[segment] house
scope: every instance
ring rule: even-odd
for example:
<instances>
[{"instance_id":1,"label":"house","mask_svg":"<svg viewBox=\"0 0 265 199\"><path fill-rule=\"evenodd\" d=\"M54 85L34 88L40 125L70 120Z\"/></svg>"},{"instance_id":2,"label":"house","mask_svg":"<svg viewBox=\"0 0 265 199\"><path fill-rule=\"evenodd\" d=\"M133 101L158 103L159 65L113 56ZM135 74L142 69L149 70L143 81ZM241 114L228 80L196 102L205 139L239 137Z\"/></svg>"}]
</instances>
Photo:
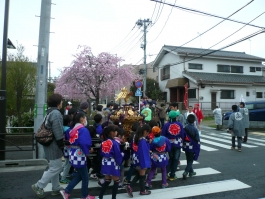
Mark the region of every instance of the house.
<instances>
[{"instance_id":1,"label":"house","mask_svg":"<svg viewBox=\"0 0 265 199\"><path fill-rule=\"evenodd\" d=\"M200 103L203 110L213 110L217 104L223 109L230 110L232 104L237 104L241 100L250 101L261 100L265 98L265 78L262 73L264 70L264 65L261 63L265 61L265 58L263 58L247 54L243 52L223 51L217 51L197 48L181 47L164 45L157 56L153 63L153 69L158 71L159 81L159 85L164 94L166 101L171 101L183 102L184 94L184 86L187 82L189 86L188 95L189 104Z\"/></svg>"}]
</instances>

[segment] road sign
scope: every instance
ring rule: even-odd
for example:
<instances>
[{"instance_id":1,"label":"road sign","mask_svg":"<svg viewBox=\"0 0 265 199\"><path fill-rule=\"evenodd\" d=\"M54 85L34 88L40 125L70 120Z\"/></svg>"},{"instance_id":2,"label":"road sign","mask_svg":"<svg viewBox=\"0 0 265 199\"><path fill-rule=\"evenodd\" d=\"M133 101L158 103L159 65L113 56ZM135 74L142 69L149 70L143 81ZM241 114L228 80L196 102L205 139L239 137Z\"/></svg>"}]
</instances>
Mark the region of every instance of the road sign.
<instances>
[{"instance_id":1,"label":"road sign","mask_svg":"<svg viewBox=\"0 0 265 199\"><path fill-rule=\"evenodd\" d=\"M142 81L138 80L135 82L135 86L138 88L141 88L143 86ZM142 95L141 94L141 96L142 96Z\"/></svg>"},{"instance_id":2,"label":"road sign","mask_svg":"<svg viewBox=\"0 0 265 199\"><path fill-rule=\"evenodd\" d=\"M142 96L142 93L140 89L138 88L135 93L135 96L139 96L138 97Z\"/></svg>"}]
</instances>

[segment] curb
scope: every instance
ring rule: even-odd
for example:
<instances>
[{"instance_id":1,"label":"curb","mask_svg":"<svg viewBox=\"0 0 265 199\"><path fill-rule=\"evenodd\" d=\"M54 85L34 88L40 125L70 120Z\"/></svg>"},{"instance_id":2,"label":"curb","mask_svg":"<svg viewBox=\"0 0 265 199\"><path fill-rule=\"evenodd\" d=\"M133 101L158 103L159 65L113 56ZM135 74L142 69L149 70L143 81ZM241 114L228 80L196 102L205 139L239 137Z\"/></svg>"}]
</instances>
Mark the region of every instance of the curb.
<instances>
[{"instance_id":1,"label":"curb","mask_svg":"<svg viewBox=\"0 0 265 199\"><path fill-rule=\"evenodd\" d=\"M12 167L17 166L15 167L31 166L48 166L48 161L45 159L27 159L23 160L8 160L0 161L0 168L7 167Z\"/></svg>"}]
</instances>

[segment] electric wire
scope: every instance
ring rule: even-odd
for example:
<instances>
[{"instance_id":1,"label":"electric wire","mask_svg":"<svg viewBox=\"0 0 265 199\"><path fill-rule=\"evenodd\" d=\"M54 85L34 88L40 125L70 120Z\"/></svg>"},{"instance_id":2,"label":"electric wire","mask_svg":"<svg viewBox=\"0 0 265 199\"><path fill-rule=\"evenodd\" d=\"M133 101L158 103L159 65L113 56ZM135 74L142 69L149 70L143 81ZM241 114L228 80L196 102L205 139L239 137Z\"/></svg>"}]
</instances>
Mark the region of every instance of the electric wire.
<instances>
[{"instance_id":1,"label":"electric wire","mask_svg":"<svg viewBox=\"0 0 265 199\"><path fill-rule=\"evenodd\" d=\"M180 46L177 47L169 51L170 52L171 52L181 47L182 47L187 44L196 39L204 34L208 32L214 28L219 25L223 22L227 20L232 16L247 6L255 0L252 0L246 4L242 7L234 12L232 14L225 18L221 21L215 25L205 31L192 39L185 43ZM156 0L152 0L150 1L154 1Z\"/></svg>"},{"instance_id":2,"label":"electric wire","mask_svg":"<svg viewBox=\"0 0 265 199\"><path fill-rule=\"evenodd\" d=\"M134 29L136 25L136 23L133 28L131 30L119 44L110 51L112 51L117 48L121 43L122 45L122 43L131 33ZM132 36L133 36L133 35L132 34Z\"/></svg>"},{"instance_id":3,"label":"electric wire","mask_svg":"<svg viewBox=\"0 0 265 199\"><path fill-rule=\"evenodd\" d=\"M149 42L146 43L151 43L155 41L160 35L164 29L169 19L174 7L172 7L170 12L165 23L164 24L164 25L161 30L157 36L153 41ZM175 5L177 0L175 0L174 6Z\"/></svg>"},{"instance_id":4,"label":"electric wire","mask_svg":"<svg viewBox=\"0 0 265 199\"><path fill-rule=\"evenodd\" d=\"M180 6L176 5L174 5L174 7L180 9L184 10L188 10L194 12L200 13L206 15L218 18L225 19L229 21L236 22L236 23L247 24L244 22L232 19L227 19L227 18L212 14L204 12L205 11L201 11L190 8ZM173 6L173 4L168 3L164 2L164 3L160 1L156 0L150 0L152 1L161 3L171 6ZM247 25L252 26L258 28L264 28L253 24L249 24ZM250 4L252 2L251 0Z\"/></svg>"},{"instance_id":5,"label":"electric wire","mask_svg":"<svg viewBox=\"0 0 265 199\"><path fill-rule=\"evenodd\" d=\"M157 4L157 3L156 1L155 5L151 18L151 22L153 17L153 16L155 12Z\"/></svg>"},{"instance_id":6,"label":"electric wire","mask_svg":"<svg viewBox=\"0 0 265 199\"><path fill-rule=\"evenodd\" d=\"M173 66L188 62L189 61L190 61L206 56L222 50L226 48L230 47L234 45L249 39L260 34L265 32L265 29L261 29L263 30L260 30L247 36L240 39L223 47L216 50L212 50L211 52L204 54L201 55L188 60L183 61L179 62L166 64L158 67L158 68L162 68L166 66Z\"/></svg>"},{"instance_id":7,"label":"electric wire","mask_svg":"<svg viewBox=\"0 0 265 199\"><path fill-rule=\"evenodd\" d=\"M153 21L155 22L151 25L154 26L159 19L163 10L165 3L164 5L165 1L165 0L164 1L164 2L161 0L160 3L164 3L162 5L161 11L159 13L159 9L156 17L157 18ZM160 5L161 5L162 4L160 4Z\"/></svg>"}]
</instances>

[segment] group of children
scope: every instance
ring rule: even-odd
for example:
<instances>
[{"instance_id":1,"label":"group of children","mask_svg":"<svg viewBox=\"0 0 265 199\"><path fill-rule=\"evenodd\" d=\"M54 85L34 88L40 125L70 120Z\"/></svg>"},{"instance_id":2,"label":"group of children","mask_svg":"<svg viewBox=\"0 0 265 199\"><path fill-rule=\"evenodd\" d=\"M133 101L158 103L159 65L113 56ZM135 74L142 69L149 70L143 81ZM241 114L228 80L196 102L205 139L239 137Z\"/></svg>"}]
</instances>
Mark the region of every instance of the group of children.
<instances>
[{"instance_id":1,"label":"group of children","mask_svg":"<svg viewBox=\"0 0 265 199\"><path fill-rule=\"evenodd\" d=\"M68 185L61 193L64 199L68 199L73 188L82 180L82 185L81 192L84 199L93 199L96 197L88 195L89 171L90 165L94 165L94 170L100 168L100 173L104 176L104 180L98 181L101 188L98 198L102 199L106 190L113 179L114 183L112 189L112 198L115 199L118 191L119 186L124 185L129 197L133 197L133 190L139 180L140 195L151 195L152 181L153 176L157 173L157 169L161 168L162 178L162 188L169 187L167 180L171 181L176 179L175 174L178 166L181 149L185 151L187 161L187 165L183 174L183 180L187 177L196 175L192 167L193 160L197 160L200 152L200 140L197 128L194 126L195 116L190 114L187 119L188 124L184 127L176 119L180 112L172 110L169 114L170 121L160 130L155 121L151 120L148 124L134 123L132 127L132 131L128 140L129 143L125 142L122 126L113 124L106 122L102 124L102 116L98 114L94 116L95 125L91 126L87 126L85 114L77 112L71 122L64 116L65 136L65 162L64 169L61 180L66 180L65 176L69 172L70 166L74 167L76 174L72 180L67 182ZM124 171L123 163L130 157L131 165L124 180L123 181ZM98 154L91 164L89 157L92 152ZM92 146L96 138L101 143L99 147ZM131 181L133 171L137 173ZM147 170L149 175L146 176Z\"/></svg>"}]
</instances>

